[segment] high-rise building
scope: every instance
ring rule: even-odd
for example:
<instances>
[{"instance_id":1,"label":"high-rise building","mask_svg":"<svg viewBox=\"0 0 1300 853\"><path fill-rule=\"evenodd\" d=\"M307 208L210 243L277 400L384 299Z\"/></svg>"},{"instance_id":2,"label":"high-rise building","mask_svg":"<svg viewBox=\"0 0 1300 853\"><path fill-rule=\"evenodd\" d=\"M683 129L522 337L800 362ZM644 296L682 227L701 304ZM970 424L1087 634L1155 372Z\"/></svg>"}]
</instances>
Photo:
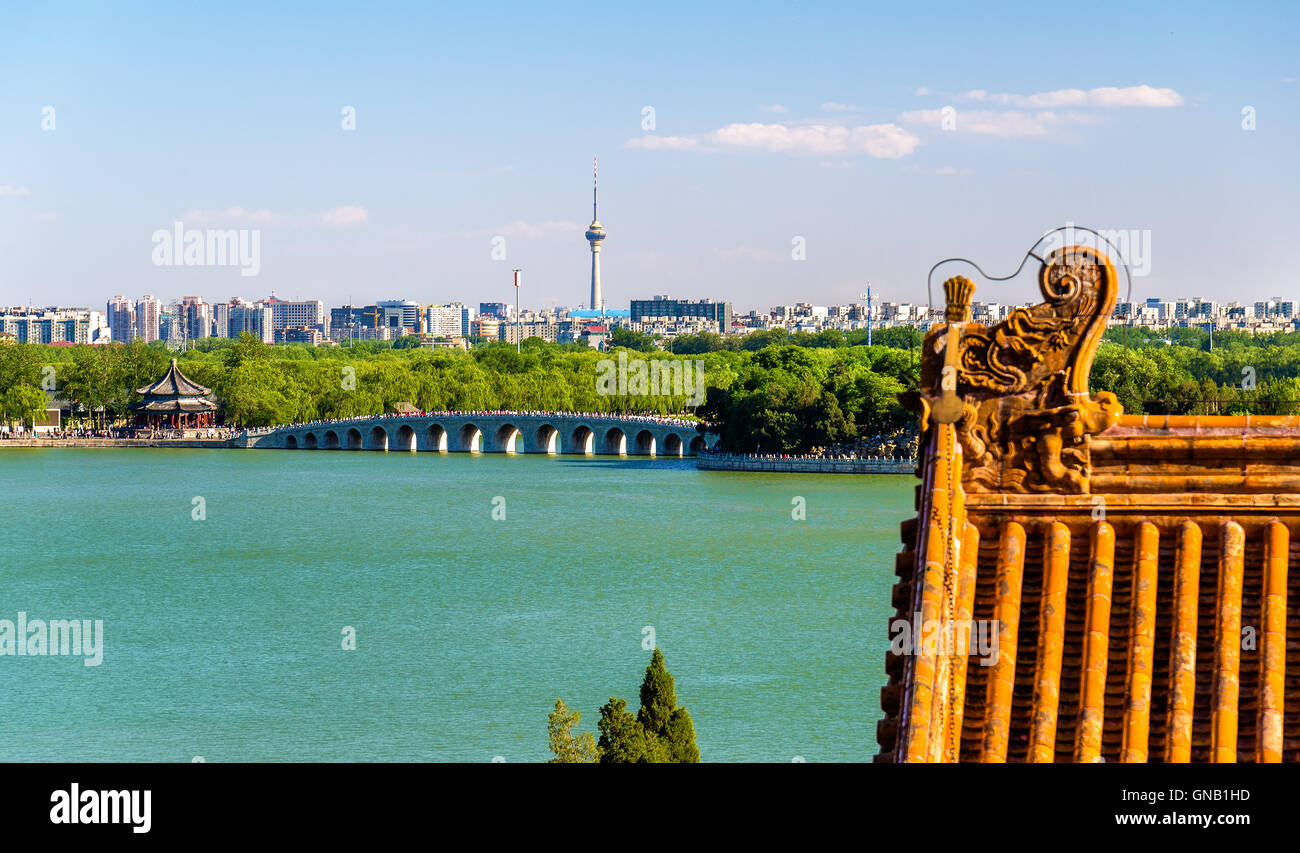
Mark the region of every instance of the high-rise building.
<instances>
[{"instance_id":1,"label":"high-rise building","mask_svg":"<svg viewBox=\"0 0 1300 853\"><path fill-rule=\"evenodd\" d=\"M213 316L213 307L197 296L184 296L181 303L182 323L182 334L184 340L197 340L212 336Z\"/></svg>"},{"instance_id":2,"label":"high-rise building","mask_svg":"<svg viewBox=\"0 0 1300 853\"><path fill-rule=\"evenodd\" d=\"M452 303L445 305L435 305L427 306L424 310L424 333L438 337L469 336L469 308L460 303Z\"/></svg>"},{"instance_id":3,"label":"high-rise building","mask_svg":"<svg viewBox=\"0 0 1300 853\"><path fill-rule=\"evenodd\" d=\"M376 302L377 307L382 311L380 323L385 327L392 329L399 335L415 333L418 329L421 322L420 312L421 306L416 302L408 300L391 300Z\"/></svg>"},{"instance_id":4,"label":"high-rise building","mask_svg":"<svg viewBox=\"0 0 1300 853\"><path fill-rule=\"evenodd\" d=\"M106 318L112 340L125 343L133 339L135 306L133 302L120 295L116 295L107 304Z\"/></svg>"},{"instance_id":5,"label":"high-rise building","mask_svg":"<svg viewBox=\"0 0 1300 853\"><path fill-rule=\"evenodd\" d=\"M228 302L214 306L216 337L238 338L242 332L247 332L267 343L275 343L275 332L273 324L273 310L271 305L261 302L254 303L235 297Z\"/></svg>"},{"instance_id":6,"label":"high-rise building","mask_svg":"<svg viewBox=\"0 0 1300 853\"><path fill-rule=\"evenodd\" d=\"M181 303L175 301L162 306L159 315L159 339L171 345L180 346L183 342L183 307Z\"/></svg>"},{"instance_id":7,"label":"high-rise building","mask_svg":"<svg viewBox=\"0 0 1300 853\"><path fill-rule=\"evenodd\" d=\"M548 342L556 342L559 334L559 327L557 323L543 322L525 322L516 324L510 324L499 327L499 333L504 341L511 343L518 343L532 337L536 337Z\"/></svg>"},{"instance_id":8,"label":"high-rise building","mask_svg":"<svg viewBox=\"0 0 1300 853\"><path fill-rule=\"evenodd\" d=\"M322 301L318 300L291 301L278 299L274 295L263 301L272 307L272 323L275 332L282 332L287 328L314 328L327 336L329 327L329 319Z\"/></svg>"},{"instance_id":9,"label":"high-rise building","mask_svg":"<svg viewBox=\"0 0 1300 853\"><path fill-rule=\"evenodd\" d=\"M719 331L725 334L731 332L732 306L730 302L716 302L710 299L695 301L670 299L665 296L656 296L651 300L631 300L630 321L638 323L700 319L717 323Z\"/></svg>"},{"instance_id":10,"label":"high-rise building","mask_svg":"<svg viewBox=\"0 0 1300 853\"><path fill-rule=\"evenodd\" d=\"M148 342L160 339L160 326L162 310L162 304L160 300L146 293L135 305L135 331L134 338Z\"/></svg>"},{"instance_id":11,"label":"high-rise building","mask_svg":"<svg viewBox=\"0 0 1300 853\"><path fill-rule=\"evenodd\" d=\"M479 302L478 315L482 318L492 318L503 321L509 320L512 314L513 306L503 302Z\"/></svg>"},{"instance_id":12,"label":"high-rise building","mask_svg":"<svg viewBox=\"0 0 1300 853\"><path fill-rule=\"evenodd\" d=\"M494 318L481 316L471 322L471 337L477 337L489 340L499 340L502 326L500 321Z\"/></svg>"},{"instance_id":13,"label":"high-rise building","mask_svg":"<svg viewBox=\"0 0 1300 853\"><path fill-rule=\"evenodd\" d=\"M92 344L106 343L110 338L110 329L102 313L85 309L56 307L38 308L21 307L11 308L0 307L0 333L12 336L17 343L49 344L54 343Z\"/></svg>"},{"instance_id":14,"label":"high-rise building","mask_svg":"<svg viewBox=\"0 0 1300 853\"><path fill-rule=\"evenodd\" d=\"M337 308L331 308L329 315L331 335L338 339L352 337L360 329L375 329L383 312L376 305L362 306L345 305Z\"/></svg>"},{"instance_id":15,"label":"high-rise building","mask_svg":"<svg viewBox=\"0 0 1300 853\"><path fill-rule=\"evenodd\" d=\"M592 266L589 308L600 311L604 304L601 285L600 268L600 257L601 245L606 236L606 232L600 224L597 213L597 163L593 158L593 219L585 234L585 238L589 242L592 255Z\"/></svg>"}]
</instances>

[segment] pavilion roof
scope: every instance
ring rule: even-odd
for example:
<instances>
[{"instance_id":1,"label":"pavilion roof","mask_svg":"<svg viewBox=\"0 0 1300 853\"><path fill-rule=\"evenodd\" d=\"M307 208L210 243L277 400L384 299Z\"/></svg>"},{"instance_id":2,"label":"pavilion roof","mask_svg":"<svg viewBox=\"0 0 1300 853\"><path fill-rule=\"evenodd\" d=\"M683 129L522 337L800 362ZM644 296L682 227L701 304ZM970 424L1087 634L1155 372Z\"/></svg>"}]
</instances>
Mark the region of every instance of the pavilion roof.
<instances>
[{"instance_id":1,"label":"pavilion roof","mask_svg":"<svg viewBox=\"0 0 1300 853\"><path fill-rule=\"evenodd\" d=\"M153 384L137 389L137 393L146 396L159 396L163 397L174 396L205 396L212 393L210 389L193 382L184 376L178 367L177 360L173 358L165 375Z\"/></svg>"}]
</instances>

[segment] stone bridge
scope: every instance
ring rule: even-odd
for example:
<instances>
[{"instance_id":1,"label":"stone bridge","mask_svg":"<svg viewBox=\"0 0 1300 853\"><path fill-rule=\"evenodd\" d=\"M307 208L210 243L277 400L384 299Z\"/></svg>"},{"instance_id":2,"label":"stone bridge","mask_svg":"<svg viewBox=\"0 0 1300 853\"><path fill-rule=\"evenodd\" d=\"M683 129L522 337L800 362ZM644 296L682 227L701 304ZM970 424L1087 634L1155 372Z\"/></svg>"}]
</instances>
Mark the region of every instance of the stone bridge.
<instances>
[{"instance_id":1,"label":"stone bridge","mask_svg":"<svg viewBox=\"0 0 1300 853\"><path fill-rule=\"evenodd\" d=\"M287 449L517 453L598 455L693 456L717 443L718 436L699 433L694 426L657 422L652 419L569 415L474 413L389 415L324 422L302 426L288 426L249 436L238 442L248 447Z\"/></svg>"}]
</instances>

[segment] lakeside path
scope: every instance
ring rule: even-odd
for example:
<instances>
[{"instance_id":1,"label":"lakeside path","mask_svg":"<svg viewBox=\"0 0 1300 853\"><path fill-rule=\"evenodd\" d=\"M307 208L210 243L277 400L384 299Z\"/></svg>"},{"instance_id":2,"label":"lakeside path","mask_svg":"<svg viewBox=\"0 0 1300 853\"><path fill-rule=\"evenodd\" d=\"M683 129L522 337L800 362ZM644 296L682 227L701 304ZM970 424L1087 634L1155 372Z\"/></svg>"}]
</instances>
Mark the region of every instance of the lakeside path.
<instances>
[{"instance_id":1,"label":"lakeside path","mask_svg":"<svg viewBox=\"0 0 1300 853\"><path fill-rule=\"evenodd\" d=\"M916 459L870 458L865 459L793 458L786 459L771 457L717 454L697 456L697 469L740 472L839 474L915 474L917 463Z\"/></svg>"},{"instance_id":2,"label":"lakeside path","mask_svg":"<svg viewBox=\"0 0 1300 853\"><path fill-rule=\"evenodd\" d=\"M860 474L915 474L917 460L901 460L889 458L874 458L853 460L805 458L784 459L750 456L734 456L722 454L698 455L696 467L701 470L767 473ZM7 448L120 448L143 447L170 448L249 448L246 437L240 436L219 439L113 438L90 438L84 437L56 439L29 438L21 439L0 439L0 450Z\"/></svg>"},{"instance_id":3,"label":"lakeside path","mask_svg":"<svg viewBox=\"0 0 1300 853\"><path fill-rule=\"evenodd\" d=\"M243 447L234 439L171 439L155 438L151 439L95 438L79 437L81 438L47 439L38 438L18 439L0 439L0 449L11 448L55 448L59 447L90 448L157 447L176 448L222 448Z\"/></svg>"}]
</instances>

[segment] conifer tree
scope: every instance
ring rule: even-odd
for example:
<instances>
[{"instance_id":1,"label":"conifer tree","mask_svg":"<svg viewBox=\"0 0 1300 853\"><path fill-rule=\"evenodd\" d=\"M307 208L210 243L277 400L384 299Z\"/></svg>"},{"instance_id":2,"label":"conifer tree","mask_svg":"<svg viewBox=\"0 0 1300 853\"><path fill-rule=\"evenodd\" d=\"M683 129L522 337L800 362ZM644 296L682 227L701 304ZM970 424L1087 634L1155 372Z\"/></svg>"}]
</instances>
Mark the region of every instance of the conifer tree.
<instances>
[{"instance_id":1,"label":"conifer tree","mask_svg":"<svg viewBox=\"0 0 1300 853\"><path fill-rule=\"evenodd\" d=\"M656 647L646 671L640 694L642 704L638 716L638 721L650 736L659 743L663 761L674 763L699 763L699 753L692 721L686 708L677 708L673 675L668 670L662 652Z\"/></svg>"},{"instance_id":2,"label":"conifer tree","mask_svg":"<svg viewBox=\"0 0 1300 853\"><path fill-rule=\"evenodd\" d=\"M626 708L626 700L611 696L608 703L600 709L601 718L597 725L601 735L598 743L601 763L667 763L667 750L657 737L646 731L644 727Z\"/></svg>"},{"instance_id":3,"label":"conifer tree","mask_svg":"<svg viewBox=\"0 0 1300 853\"><path fill-rule=\"evenodd\" d=\"M656 647L653 651L651 661L647 668L640 692L641 706L637 719L649 731L659 734L663 733L676 706L676 701L673 676L668 672L662 652Z\"/></svg>"},{"instance_id":4,"label":"conifer tree","mask_svg":"<svg viewBox=\"0 0 1300 853\"><path fill-rule=\"evenodd\" d=\"M581 712L577 711L570 712L562 699L557 698L555 709L548 717L549 745L555 756L549 763L594 763L600 760L600 751L592 733L586 732L575 736L572 731L581 721Z\"/></svg>"}]
</instances>

